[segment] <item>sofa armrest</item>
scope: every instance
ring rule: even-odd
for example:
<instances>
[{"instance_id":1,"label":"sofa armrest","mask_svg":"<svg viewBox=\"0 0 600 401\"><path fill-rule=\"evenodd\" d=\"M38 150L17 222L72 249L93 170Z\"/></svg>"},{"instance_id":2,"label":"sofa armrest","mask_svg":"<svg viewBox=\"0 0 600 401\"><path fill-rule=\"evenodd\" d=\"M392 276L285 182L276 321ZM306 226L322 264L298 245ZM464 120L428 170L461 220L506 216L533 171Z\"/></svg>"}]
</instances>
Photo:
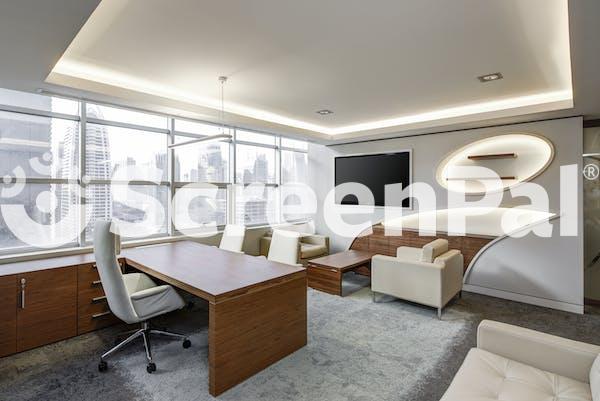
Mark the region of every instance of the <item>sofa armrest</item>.
<instances>
[{"instance_id":1,"label":"sofa armrest","mask_svg":"<svg viewBox=\"0 0 600 401\"><path fill-rule=\"evenodd\" d=\"M313 235L306 235L301 238L301 242L314 245L326 246L329 252L329 237L321 235L311 234Z\"/></svg>"},{"instance_id":2,"label":"sofa armrest","mask_svg":"<svg viewBox=\"0 0 600 401\"><path fill-rule=\"evenodd\" d=\"M516 326L488 320L484 320L479 324L477 336L477 347L484 350L533 367L583 382L589 383L589 374L592 364L600 352L600 346L580 342Z\"/></svg>"},{"instance_id":3,"label":"sofa armrest","mask_svg":"<svg viewBox=\"0 0 600 401\"><path fill-rule=\"evenodd\" d=\"M264 236L260 238L259 245L259 255L266 256L264 257L268 256L270 246L272 237L271 237Z\"/></svg>"}]
</instances>

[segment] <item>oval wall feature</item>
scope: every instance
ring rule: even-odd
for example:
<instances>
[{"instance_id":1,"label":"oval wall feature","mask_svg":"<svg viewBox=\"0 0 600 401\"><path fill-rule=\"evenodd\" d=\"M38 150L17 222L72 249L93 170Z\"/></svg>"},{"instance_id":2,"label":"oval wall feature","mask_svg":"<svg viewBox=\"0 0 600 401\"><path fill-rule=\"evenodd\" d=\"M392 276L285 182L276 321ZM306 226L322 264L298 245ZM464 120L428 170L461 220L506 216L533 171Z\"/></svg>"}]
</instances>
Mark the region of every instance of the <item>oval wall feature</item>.
<instances>
[{"instance_id":1,"label":"oval wall feature","mask_svg":"<svg viewBox=\"0 0 600 401\"><path fill-rule=\"evenodd\" d=\"M451 191L462 192L472 195L479 195L485 193L486 189L490 192L504 191L524 182L529 181L541 174L552 162L554 155L554 147L548 139L534 134L524 133L509 133L482 139L464 146L453 152L442 161L437 168L436 177L439 184ZM500 177L500 181L490 179L490 174L484 170L476 173L465 171L467 166L483 167L493 171Z\"/></svg>"}]
</instances>

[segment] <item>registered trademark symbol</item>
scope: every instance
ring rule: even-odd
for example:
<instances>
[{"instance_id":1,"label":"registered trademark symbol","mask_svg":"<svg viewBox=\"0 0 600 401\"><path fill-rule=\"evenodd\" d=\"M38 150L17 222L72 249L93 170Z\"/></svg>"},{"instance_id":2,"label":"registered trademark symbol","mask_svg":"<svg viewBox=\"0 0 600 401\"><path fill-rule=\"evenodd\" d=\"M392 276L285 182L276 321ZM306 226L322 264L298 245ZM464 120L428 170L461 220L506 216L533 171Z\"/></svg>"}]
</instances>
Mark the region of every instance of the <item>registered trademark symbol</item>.
<instances>
[{"instance_id":1,"label":"registered trademark symbol","mask_svg":"<svg viewBox=\"0 0 600 401\"><path fill-rule=\"evenodd\" d=\"M590 180L594 180L598 178L600 174L600 169L597 164L591 163L586 165L585 165L583 169L583 174L586 179Z\"/></svg>"}]
</instances>

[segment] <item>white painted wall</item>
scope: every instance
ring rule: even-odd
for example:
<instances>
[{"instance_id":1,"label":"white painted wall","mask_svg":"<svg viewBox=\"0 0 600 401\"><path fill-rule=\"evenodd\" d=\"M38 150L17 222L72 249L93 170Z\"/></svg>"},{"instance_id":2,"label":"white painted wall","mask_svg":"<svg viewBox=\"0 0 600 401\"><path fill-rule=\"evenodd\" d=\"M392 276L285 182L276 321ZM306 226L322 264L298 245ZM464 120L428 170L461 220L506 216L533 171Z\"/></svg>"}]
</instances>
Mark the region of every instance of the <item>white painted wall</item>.
<instances>
[{"instance_id":1,"label":"white painted wall","mask_svg":"<svg viewBox=\"0 0 600 401\"><path fill-rule=\"evenodd\" d=\"M334 157L340 155L391 152L406 149L413 149L413 182L425 182L432 185L436 193L438 210L447 207L447 191L436 182L435 175L438 164L451 152L474 141L488 137L514 132L532 133L543 136L550 140L555 148L555 157L547 170L532 181L544 187L549 195L550 211L556 213L560 212L560 165L577 164L580 172L582 165L583 135L582 117L569 118L445 133L342 145L327 147L311 144L309 148L309 183L316 192L319 208L315 221L318 234L330 235L332 252L343 250L350 246L352 239L333 234L324 222L322 205L326 195L334 186ZM569 289L563 288L555 301L583 304L583 228L581 223L579 236L561 239L553 246L559 246L565 254L557 269L569 269L574 279L565 284ZM369 220L374 224L381 221L384 215L383 208L375 208L374 213L360 216L350 216L343 218L348 222L357 223ZM502 206L508 207L528 203L528 199L522 198L513 199L509 192L504 192ZM578 221L583 222L581 185L583 181L579 175L579 192L572 196L578 196ZM407 214L419 211L416 202L412 211L404 211ZM538 273L539 280L547 280L542 271ZM547 263L551 264L555 262L548 258ZM564 294L569 294L565 299Z\"/></svg>"}]
</instances>

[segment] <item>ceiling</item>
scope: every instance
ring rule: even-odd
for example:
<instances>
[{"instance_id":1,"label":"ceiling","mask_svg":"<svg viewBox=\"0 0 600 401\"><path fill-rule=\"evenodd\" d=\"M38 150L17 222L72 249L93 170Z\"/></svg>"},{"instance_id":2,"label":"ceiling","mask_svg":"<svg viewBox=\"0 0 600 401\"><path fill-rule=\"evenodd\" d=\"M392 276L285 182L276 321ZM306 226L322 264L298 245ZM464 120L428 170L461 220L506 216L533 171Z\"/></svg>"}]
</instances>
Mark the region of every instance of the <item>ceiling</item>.
<instances>
[{"instance_id":1,"label":"ceiling","mask_svg":"<svg viewBox=\"0 0 600 401\"><path fill-rule=\"evenodd\" d=\"M594 0L563 0L504 0L498 3L477 0L380 1L377 6L361 0L305 0L301 2L269 0L219 2L191 0L103 0L92 14L96 1L63 0L54 3L53 14L58 14L56 3L63 4L71 21L55 21L36 15L39 34L54 32L30 43L55 56L39 59L40 69L47 67L45 82L38 80L38 73L4 79L5 71L0 72L0 84L17 89L40 88L210 120L218 120L220 74L229 77L225 90L227 122L247 127L311 137L322 142L384 137L579 114L600 116L598 48L592 37L600 37L600 5ZM482 84L476 76L501 71L503 80ZM66 43L46 45L47 37L65 39ZM14 60L15 70L25 57L23 50ZM12 15L0 11L0 27ZM324 117L314 112L322 108L335 111ZM14 20L14 31L28 31ZM34 51L27 59L27 65L35 64Z\"/></svg>"}]
</instances>

